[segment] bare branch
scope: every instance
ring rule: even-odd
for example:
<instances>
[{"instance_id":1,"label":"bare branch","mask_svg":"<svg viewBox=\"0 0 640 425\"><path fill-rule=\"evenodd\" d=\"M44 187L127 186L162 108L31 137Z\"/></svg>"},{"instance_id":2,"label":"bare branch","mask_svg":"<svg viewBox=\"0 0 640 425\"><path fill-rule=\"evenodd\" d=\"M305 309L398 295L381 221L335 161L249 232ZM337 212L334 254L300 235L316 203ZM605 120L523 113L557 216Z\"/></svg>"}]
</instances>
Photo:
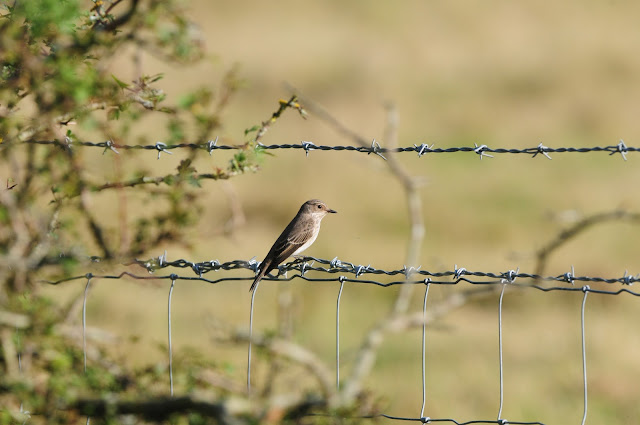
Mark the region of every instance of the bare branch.
<instances>
[{"instance_id":1,"label":"bare branch","mask_svg":"<svg viewBox=\"0 0 640 425\"><path fill-rule=\"evenodd\" d=\"M333 373L326 364L321 361L313 352L293 342L274 337L268 337L263 334L257 334L254 330L252 342L255 346L262 348L271 354L291 361L305 367L316 379L325 398L330 399L335 393L333 378ZM217 341L225 342L242 343L248 342L249 336L246 331L235 330L231 329L228 325L218 320L211 320L210 323L213 335L220 335L215 337Z\"/></svg>"},{"instance_id":2,"label":"bare branch","mask_svg":"<svg viewBox=\"0 0 640 425\"><path fill-rule=\"evenodd\" d=\"M640 224L640 213L633 213L622 210L617 210L606 212L589 216L578 221L570 227L564 230L559 233L536 252L537 263L535 269L535 274L542 276L545 270L548 257L556 250L579 234L596 225L613 221L629 221L635 223Z\"/></svg>"}]
</instances>

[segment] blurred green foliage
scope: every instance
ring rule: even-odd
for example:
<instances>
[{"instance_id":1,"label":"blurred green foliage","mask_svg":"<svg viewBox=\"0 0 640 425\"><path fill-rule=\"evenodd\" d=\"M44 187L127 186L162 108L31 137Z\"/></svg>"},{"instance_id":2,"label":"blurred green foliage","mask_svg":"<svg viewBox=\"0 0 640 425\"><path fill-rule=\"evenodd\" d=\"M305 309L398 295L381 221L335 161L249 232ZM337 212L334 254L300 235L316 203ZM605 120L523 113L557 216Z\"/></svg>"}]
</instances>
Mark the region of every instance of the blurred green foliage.
<instances>
[{"instance_id":1,"label":"blurred green foliage","mask_svg":"<svg viewBox=\"0 0 640 425\"><path fill-rule=\"evenodd\" d=\"M208 88L198 88L180 95L175 105L170 104L162 87L162 73L141 74L131 82L117 73L112 60L131 50L136 55L149 54L166 62L193 65L205 56L198 29L185 18L181 3L173 1L110 1L34 0L26 2L2 2L0 12L0 165L7 173L7 185L0 196L0 218L5 226L0 232L0 260L6 266L0 274L0 289L3 293L20 292L31 286L35 270L46 268L49 275L65 275L94 255L109 260L134 257L163 242L182 242L180 228L195 224L200 208L192 191L199 188L201 175L193 164L194 152L177 167L177 173L151 178L142 161L120 160L118 180L105 183L98 180L90 156L73 144L85 140L109 140L115 145L152 143L144 133L136 134L136 125L148 116L165 115L165 144L209 139L220 126L220 114L238 85L233 68L223 79L219 97ZM151 198L154 207L130 223L114 220L88 205L86 194L118 190L132 188ZM215 178L227 178L238 173L257 169L248 158L233 159L226 169L219 170ZM135 239L127 241L118 235L131 226ZM163 184L151 191L146 183Z\"/></svg>"},{"instance_id":2,"label":"blurred green foliage","mask_svg":"<svg viewBox=\"0 0 640 425\"><path fill-rule=\"evenodd\" d=\"M31 0L0 3L0 169L7 185L0 188L0 370L0 425L18 423L76 423L81 415L101 416L105 423L120 423L119 409L129 411L148 423L167 419L172 423L209 423L219 412L218 402L234 394L244 396L244 387L236 384L226 389L209 385L202 375L208 373L228 381L226 368L193 352L175 352L175 363L183 373L175 375L176 391L206 399L204 404L189 398L166 401L169 379L167 365L149 365L136 369L115 354L113 337L99 330L84 329L78 321L82 298L75 298L66 306L57 305L38 295L37 278L55 279L86 272L97 261L102 268L139 257L165 243L188 245L187 230L197 224L203 208L198 196L203 180L228 179L239 174L256 171L264 152L259 140L287 107L304 112L295 99L280 101L278 110L267 120L246 133L244 142L223 167L214 167L214 172L202 173L197 168L196 156L204 149L188 149L186 157L170 156L173 172L152 176L152 165L136 158L134 149L121 156L118 146L155 144L142 126L143 119L161 121L164 146L187 142L205 142L214 138L222 123L221 114L240 85L235 67L224 75L217 91L204 86L177 95L174 104L162 87L163 73L143 73L135 58L143 54L184 67L194 65L205 56L198 28L187 19L180 2L172 0ZM130 82L113 63L132 54L132 68L139 74ZM83 149L81 142L109 140L104 151ZM91 351L83 352L84 330L91 341ZM259 421L247 412L246 423ZM85 371L85 354L90 360Z\"/></svg>"},{"instance_id":3,"label":"blurred green foliage","mask_svg":"<svg viewBox=\"0 0 640 425\"><path fill-rule=\"evenodd\" d=\"M0 168L7 183L0 188L0 313L11 312L0 324L0 387L0 424L31 422L64 423L77 422L78 412L99 407L72 407L77 399L137 399L166 395L168 380L167 366L148 366L138 370L116 360L108 342L93 341L90 366L85 371L78 331L77 299L64 309L37 295L35 279L67 276L99 260L105 268L110 263L136 258L162 243L185 243L185 229L194 226L202 209L197 195L202 179L225 179L257 168L256 140L249 140L224 168L217 168L214 173L199 173L195 164L196 149L177 161L173 173L154 177L132 151L123 159L117 151L117 145L154 143L136 128L145 117L163 116L165 144L211 140L221 124L220 115L239 86L235 68L224 75L218 93L204 86L178 96L173 105L162 86L162 73L140 74L131 82L113 66L114 59L133 52L133 56L147 54L166 62L190 67L205 56L198 30L186 17L180 2L147 0L34 0L0 2ZM177 386L184 392L203 391L203 382L197 378L202 370L216 370L216 365L197 356L176 354L177 361L187 372L187 377L177 377ZM106 151L115 164L117 181L107 180L108 173L96 167L96 157L76 144L88 140L109 140L115 149ZM122 190L135 191L136 200L120 205L122 217L114 218L105 206ZM202 415L196 413L171 420L176 423L206 423ZM106 422L118 422L116 413L105 413ZM224 392L207 394L209 399L224 396ZM142 202L146 208L136 208L136 202Z\"/></svg>"}]
</instances>

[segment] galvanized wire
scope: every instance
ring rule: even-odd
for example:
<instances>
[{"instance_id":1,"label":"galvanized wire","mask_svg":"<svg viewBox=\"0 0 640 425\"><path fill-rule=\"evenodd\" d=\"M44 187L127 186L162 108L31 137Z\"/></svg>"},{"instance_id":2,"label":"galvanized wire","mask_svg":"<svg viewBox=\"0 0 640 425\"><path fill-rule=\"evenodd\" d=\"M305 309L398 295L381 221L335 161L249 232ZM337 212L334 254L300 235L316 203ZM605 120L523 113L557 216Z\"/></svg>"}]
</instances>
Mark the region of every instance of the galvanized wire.
<instances>
[{"instance_id":1,"label":"galvanized wire","mask_svg":"<svg viewBox=\"0 0 640 425\"><path fill-rule=\"evenodd\" d=\"M174 395L173 362L172 337L171 316L172 296L175 285L176 278L173 278L171 284L168 299L168 343L169 365L170 387L170 396L173 397Z\"/></svg>"},{"instance_id":2,"label":"galvanized wire","mask_svg":"<svg viewBox=\"0 0 640 425\"><path fill-rule=\"evenodd\" d=\"M587 372L586 353L585 330L585 308L587 296L590 291L588 284L582 288L584 292L581 309L581 332L582 352L583 374L583 392L584 400L583 398L584 408L582 421L580 425L584 425L586 420L587 414L588 401L587 382Z\"/></svg>"},{"instance_id":3,"label":"galvanized wire","mask_svg":"<svg viewBox=\"0 0 640 425\"><path fill-rule=\"evenodd\" d=\"M423 303L423 311L422 334L422 397L422 404L420 416L423 420L427 419L424 416L424 412L426 404L426 327L427 319L426 314L427 302L428 294L430 286L430 282L427 282L425 286L425 291Z\"/></svg>"},{"instance_id":4,"label":"galvanized wire","mask_svg":"<svg viewBox=\"0 0 640 425\"><path fill-rule=\"evenodd\" d=\"M260 281L258 281L251 295L250 315L249 328L248 352L247 359L247 394L250 395L251 393L251 362L252 352L253 330L254 306L255 300L255 296L257 292L259 287Z\"/></svg>"},{"instance_id":5,"label":"galvanized wire","mask_svg":"<svg viewBox=\"0 0 640 425\"><path fill-rule=\"evenodd\" d=\"M503 351L502 328L502 316L503 298L507 283L503 283L499 299L498 316L498 332L499 354L499 409L497 417L497 420L500 421L502 416L503 404L504 397L503 376Z\"/></svg>"},{"instance_id":6,"label":"galvanized wire","mask_svg":"<svg viewBox=\"0 0 640 425\"><path fill-rule=\"evenodd\" d=\"M341 281L337 299L336 312L336 387L339 392L340 386L340 304L342 293L343 293L344 283L345 282Z\"/></svg>"}]
</instances>

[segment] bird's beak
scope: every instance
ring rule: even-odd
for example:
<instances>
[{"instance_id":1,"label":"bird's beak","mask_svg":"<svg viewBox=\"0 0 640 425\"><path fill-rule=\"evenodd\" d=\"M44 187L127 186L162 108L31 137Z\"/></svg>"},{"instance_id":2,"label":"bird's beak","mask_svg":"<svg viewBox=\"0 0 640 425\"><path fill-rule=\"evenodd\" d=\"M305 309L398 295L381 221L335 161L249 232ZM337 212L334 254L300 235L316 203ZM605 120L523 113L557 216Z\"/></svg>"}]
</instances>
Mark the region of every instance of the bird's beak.
<instances>
[{"instance_id":1,"label":"bird's beak","mask_svg":"<svg viewBox=\"0 0 640 425\"><path fill-rule=\"evenodd\" d=\"M330 213L336 213L338 212L332 209L328 209L327 212Z\"/></svg>"}]
</instances>

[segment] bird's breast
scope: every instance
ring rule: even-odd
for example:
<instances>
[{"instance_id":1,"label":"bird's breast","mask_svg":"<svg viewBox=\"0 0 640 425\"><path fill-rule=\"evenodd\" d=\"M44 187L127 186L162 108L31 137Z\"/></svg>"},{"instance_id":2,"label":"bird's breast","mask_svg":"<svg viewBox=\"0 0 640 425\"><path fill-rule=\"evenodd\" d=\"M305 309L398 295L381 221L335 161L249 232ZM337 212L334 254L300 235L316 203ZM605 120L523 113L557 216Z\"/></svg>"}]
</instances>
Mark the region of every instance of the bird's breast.
<instances>
[{"instance_id":1,"label":"bird's breast","mask_svg":"<svg viewBox=\"0 0 640 425\"><path fill-rule=\"evenodd\" d=\"M292 255L296 255L300 253L308 248L313 244L317 237L319 233L319 226L314 233L313 231L313 233L309 240L307 241L296 250Z\"/></svg>"}]
</instances>

